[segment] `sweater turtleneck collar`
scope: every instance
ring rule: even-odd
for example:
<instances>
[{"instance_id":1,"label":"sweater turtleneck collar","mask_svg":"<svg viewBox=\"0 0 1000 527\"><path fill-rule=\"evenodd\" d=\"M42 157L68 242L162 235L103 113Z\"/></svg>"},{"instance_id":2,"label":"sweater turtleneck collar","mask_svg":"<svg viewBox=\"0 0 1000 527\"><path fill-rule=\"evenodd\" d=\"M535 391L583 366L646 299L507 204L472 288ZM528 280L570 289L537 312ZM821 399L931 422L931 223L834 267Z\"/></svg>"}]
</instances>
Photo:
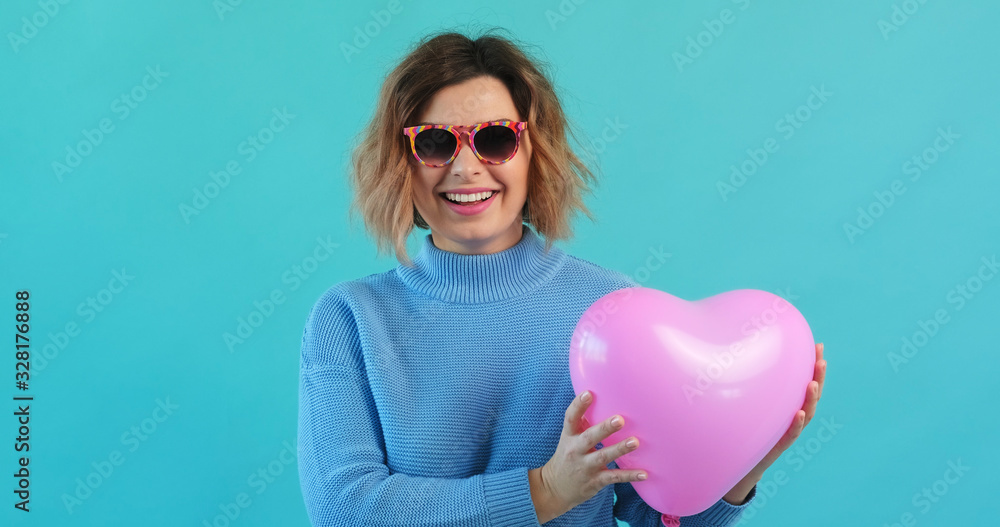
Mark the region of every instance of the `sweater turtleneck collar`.
<instances>
[{"instance_id":1,"label":"sweater turtleneck collar","mask_svg":"<svg viewBox=\"0 0 1000 527\"><path fill-rule=\"evenodd\" d=\"M546 253L543 240L524 223L521 238L515 245L499 252L488 254L463 254L443 250L434 245L431 234L425 235L421 249L413 259L413 268L400 264L396 269L396 273L405 284L418 291L441 300L458 303L479 303L503 300L526 292L536 288L549 279L565 262L566 252L554 246Z\"/></svg>"}]
</instances>

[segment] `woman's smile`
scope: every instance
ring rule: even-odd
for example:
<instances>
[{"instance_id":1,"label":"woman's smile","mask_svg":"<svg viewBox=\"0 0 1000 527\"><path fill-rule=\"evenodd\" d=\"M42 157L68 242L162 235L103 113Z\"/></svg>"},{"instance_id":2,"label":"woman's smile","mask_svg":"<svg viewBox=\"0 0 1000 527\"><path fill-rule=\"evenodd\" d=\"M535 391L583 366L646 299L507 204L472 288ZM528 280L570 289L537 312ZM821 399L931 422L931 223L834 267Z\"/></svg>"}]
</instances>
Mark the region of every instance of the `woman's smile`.
<instances>
[{"instance_id":1,"label":"woman's smile","mask_svg":"<svg viewBox=\"0 0 1000 527\"><path fill-rule=\"evenodd\" d=\"M441 198L451 210L458 214L469 216L478 214L488 209L495 200L500 191L475 192L472 195L487 196L477 201L468 201L459 203L448 198L445 193L438 194ZM465 199L469 199L467 196Z\"/></svg>"}]
</instances>

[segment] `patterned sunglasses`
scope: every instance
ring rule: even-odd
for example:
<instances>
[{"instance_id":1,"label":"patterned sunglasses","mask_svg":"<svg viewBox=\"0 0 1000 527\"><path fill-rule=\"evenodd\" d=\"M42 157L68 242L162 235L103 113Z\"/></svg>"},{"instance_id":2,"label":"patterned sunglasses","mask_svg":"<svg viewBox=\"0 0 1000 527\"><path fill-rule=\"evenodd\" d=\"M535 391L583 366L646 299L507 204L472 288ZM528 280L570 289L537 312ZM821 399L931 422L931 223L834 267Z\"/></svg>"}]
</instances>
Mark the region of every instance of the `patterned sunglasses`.
<instances>
[{"instance_id":1,"label":"patterned sunglasses","mask_svg":"<svg viewBox=\"0 0 1000 527\"><path fill-rule=\"evenodd\" d=\"M409 137L411 151L418 162L428 167L442 167L451 163L457 156L461 148L461 137L465 134L469 135L469 143L475 155L483 162L491 164L503 164L515 156L519 145L520 131L526 129L527 123L508 120L495 120L467 126L431 124L403 128L403 134Z\"/></svg>"}]
</instances>

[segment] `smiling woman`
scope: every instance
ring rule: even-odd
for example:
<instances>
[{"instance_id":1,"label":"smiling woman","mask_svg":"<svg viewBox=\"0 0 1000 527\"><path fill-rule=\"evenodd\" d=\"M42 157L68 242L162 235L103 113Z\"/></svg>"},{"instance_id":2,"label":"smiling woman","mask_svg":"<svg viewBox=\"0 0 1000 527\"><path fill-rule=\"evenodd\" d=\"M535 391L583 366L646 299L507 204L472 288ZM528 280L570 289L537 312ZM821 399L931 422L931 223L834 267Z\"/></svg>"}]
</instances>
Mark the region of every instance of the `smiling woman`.
<instances>
[{"instance_id":1,"label":"smiling woman","mask_svg":"<svg viewBox=\"0 0 1000 527\"><path fill-rule=\"evenodd\" d=\"M577 210L594 219L582 201L595 177L569 146L569 139L576 137L566 118L552 86L537 64L509 40L487 34L474 41L460 34L448 33L425 39L387 76L371 121L353 154L351 180L354 191L353 212L359 211L381 254L392 248L402 263L411 264L404 244L414 226L429 230L436 247L465 254L488 254L510 247L520 238L522 222L530 224L545 237L547 249L558 239L569 239L572 216ZM481 205L454 205L443 193L465 194L492 191L494 195Z\"/></svg>"},{"instance_id":2,"label":"smiling woman","mask_svg":"<svg viewBox=\"0 0 1000 527\"><path fill-rule=\"evenodd\" d=\"M418 164L414 168L413 193L414 205L423 220L430 226L432 238L436 246L449 251L467 254L483 254L497 252L513 245L520 239L523 212L527 199L527 180L532 151L531 141L508 90L503 83L491 76L481 76L442 89L433 96L419 118L423 121L444 122L451 118L460 123L477 123L470 132L462 134L443 133L445 140L430 142L422 147L418 141L420 135L442 132L442 128L423 130L411 135L411 151ZM489 121L489 115L514 115L516 123L507 120ZM469 205L457 204L447 199L447 193L451 193ZM458 137L470 137L469 148L464 148ZM439 162L431 165L424 162L427 157L437 157ZM486 156L490 153L497 153L495 161ZM470 105L463 101L477 101ZM487 192L489 199L482 200Z\"/></svg>"},{"instance_id":3,"label":"smiling woman","mask_svg":"<svg viewBox=\"0 0 1000 527\"><path fill-rule=\"evenodd\" d=\"M312 306L302 335L299 402L299 477L307 510L313 525L421 525L443 527L508 525L607 526L620 519L635 527L662 525L662 515L631 490L631 483L645 478L645 469L619 469L613 460L640 447L622 442L605 446L600 442L618 428L610 421L587 424L570 378L568 360L569 339L584 310L610 291L639 285L624 274L575 257L552 245L555 240L569 238L572 214L587 211L582 199L594 177L569 146L570 129L554 90L537 64L509 40L488 34L474 40L455 32L427 37L392 70L382 86L373 117L352 157L353 204L381 250L392 247L400 264L393 269L332 285ZM705 527L733 525L755 496L755 488L741 489L686 521ZM415 226L428 231L414 260L407 258L405 242Z\"/></svg>"}]
</instances>

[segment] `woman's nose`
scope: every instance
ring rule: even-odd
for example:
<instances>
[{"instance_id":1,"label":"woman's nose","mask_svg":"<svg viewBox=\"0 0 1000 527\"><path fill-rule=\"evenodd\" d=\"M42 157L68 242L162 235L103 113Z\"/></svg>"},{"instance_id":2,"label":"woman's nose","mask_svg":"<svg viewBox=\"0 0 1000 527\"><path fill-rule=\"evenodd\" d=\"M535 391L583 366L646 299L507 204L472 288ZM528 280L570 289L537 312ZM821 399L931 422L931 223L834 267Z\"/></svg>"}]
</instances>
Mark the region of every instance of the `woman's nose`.
<instances>
[{"instance_id":1,"label":"woman's nose","mask_svg":"<svg viewBox=\"0 0 1000 527\"><path fill-rule=\"evenodd\" d=\"M482 163L475 154L471 147L468 134L462 134L462 141L460 150L452 164L454 165L454 170L458 170L465 167L468 167L474 170Z\"/></svg>"}]
</instances>

